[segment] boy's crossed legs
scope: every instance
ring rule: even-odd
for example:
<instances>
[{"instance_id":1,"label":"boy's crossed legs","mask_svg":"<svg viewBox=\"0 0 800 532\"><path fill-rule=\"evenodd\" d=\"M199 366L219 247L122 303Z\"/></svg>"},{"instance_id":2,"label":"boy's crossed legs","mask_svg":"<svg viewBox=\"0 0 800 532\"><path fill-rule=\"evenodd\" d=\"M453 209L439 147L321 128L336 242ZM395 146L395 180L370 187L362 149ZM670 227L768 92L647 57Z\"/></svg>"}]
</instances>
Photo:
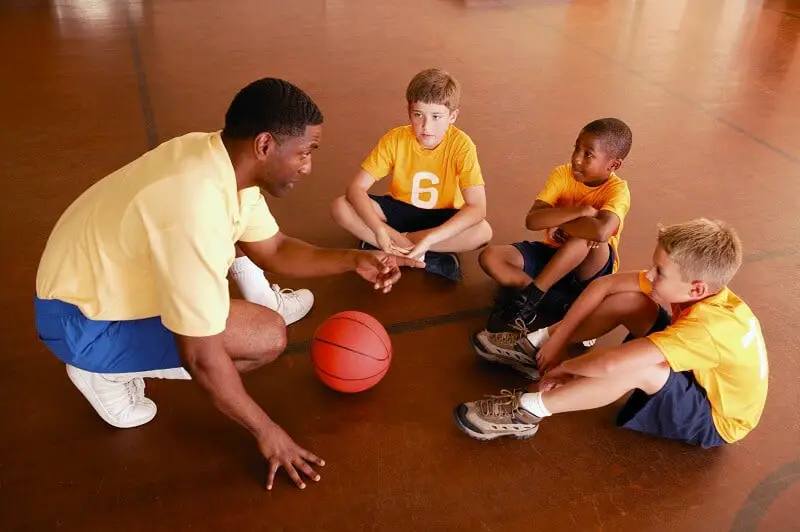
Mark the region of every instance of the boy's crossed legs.
<instances>
[{"instance_id":1,"label":"boy's crossed legs","mask_svg":"<svg viewBox=\"0 0 800 532\"><path fill-rule=\"evenodd\" d=\"M458 209L423 209L406 203L387 195L383 196L370 195L374 210L385 224L393 244L399 249L410 250L433 230L446 222L457 213ZM485 219L449 239L434 244L423 259L426 264L426 270L455 280L460 279L460 266L455 253L477 249L490 241L492 237L491 227ZM374 248L380 247L374 233L358 214L344 195L333 201L332 214L335 222L362 241L362 247L370 246Z\"/></svg>"},{"instance_id":2,"label":"boy's crossed legs","mask_svg":"<svg viewBox=\"0 0 800 532\"><path fill-rule=\"evenodd\" d=\"M680 440L705 447L712 447L725 444L713 425L710 404L703 389L699 386L690 372L675 372L663 361L642 368L605 377L575 377L559 386L543 391L531 393L503 391L501 395L458 405L455 410L455 422L461 430L475 439L489 440L504 436L523 438L534 436L543 418L558 413L595 409L611 404L632 390L634 391L619 413L616 422L618 426L658 436ZM643 337L666 328L670 323L669 315L650 298L641 293L620 293L606 297L600 305L576 330L570 339L571 344L604 335L621 324L631 332L625 341ZM509 356L506 363L516 365L518 358ZM540 345L533 345L533 359ZM557 328L557 324L549 328L551 333ZM627 348L636 349L631 343Z\"/></svg>"},{"instance_id":3,"label":"boy's crossed legs","mask_svg":"<svg viewBox=\"0 0 800 532\"><path fill-rule=\"evenodd\" d=\"M566 295L577 295L595 278L612 273L614 261L614 252L609 243L596 243L575 237L568 237L558 249L539 242L520 242L510 245L492 246L482 252L479 259L482 269L510 293L498 302L489 319L487 331L498 332L515 328L520 320L527 328L536 317L538 308L546 294L557 284L565 289ZM571 301L565 301L561 310L565 310Z\"/></svg>"}]
</instances>

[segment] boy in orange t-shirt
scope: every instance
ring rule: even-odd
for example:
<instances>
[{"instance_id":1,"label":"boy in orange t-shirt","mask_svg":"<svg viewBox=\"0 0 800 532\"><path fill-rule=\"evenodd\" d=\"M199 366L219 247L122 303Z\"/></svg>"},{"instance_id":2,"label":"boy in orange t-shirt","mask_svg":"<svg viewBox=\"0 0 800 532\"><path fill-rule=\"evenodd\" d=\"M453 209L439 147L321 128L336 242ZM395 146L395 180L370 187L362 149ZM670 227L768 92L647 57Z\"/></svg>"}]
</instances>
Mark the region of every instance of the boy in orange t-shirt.
<instances>
[{"instance_id":1,"label":"boy in orange t-shirt","mask_svg":"<svg viewBox=\"0 0 800 532\"><path fill-rule=\"evenodd\" d=\"M632 430L710 448L740 441L758 425L767 399L769 371L767 352L758 319L746 303L727 287L742 263L742 245L735 231L721 222L699 219L660 229L650 270L619 273L596 280L582 293L561 323L529 333L516 333L517 343L494 352L494 361L515 366L521 362L536 366L543 376L536 392L505 392L498 396L457 406L456 423L466 433L475 439L488 440L504 436L523 438L534 435L543 419L553 414L593 409L609 405L633 391L617 416L616 425ZM606 334L622 324L631 333L621 347L598 348L570 360L566 355L567 345Z\"/></svg>"},{"instance_id":2,"label":"boy in orange t-shirt","mask_svg":"<svg viewBox=\"0 0 800 532\"><path fill-rule=\"evenodd\" d=\"M489 247L482 252L479 259L482 269L503 287L505 293L496 304L487 324L487 332L499 332L530 327L547 293L554 287L558 295L553 299L564 313L568 306L592 280L617 271L619 266L618 244L625 218L630 208L630 194L627 183L615 174L630 151L632 140L631 130L623 121L613 118L603 118L587 124L578 135L570 163L555 168L526 217L526 227L533 231L545 230L543 241L535 242L525 241L507 245Z\"/></svg>"},{"instance_id":3,"label":"boy in orange t-shirt","mask_svg":"<svg viewBox=\"0 0 800 532\"><path fill-rule=\"evenodd\" d=\"M456 253L477 249L489 242L492 236L491 228L486 220L486 200L484 183L475 145L468 135L454 125L459 113L460 85L450 74L439 69L428 69L417 74L408 85L406 95L410 125L395 127L385 134L362 164L360 170L348 187L345 195L336 199L332 206L332 216L339 225L361 240L361 248L378 248L388 253L405 254L425 262L427 271L454 281L461 280L460 264ZM367 193L374 183L388 176L391 180L389 194L381 196Z\"/></svg>"}]
</instances>

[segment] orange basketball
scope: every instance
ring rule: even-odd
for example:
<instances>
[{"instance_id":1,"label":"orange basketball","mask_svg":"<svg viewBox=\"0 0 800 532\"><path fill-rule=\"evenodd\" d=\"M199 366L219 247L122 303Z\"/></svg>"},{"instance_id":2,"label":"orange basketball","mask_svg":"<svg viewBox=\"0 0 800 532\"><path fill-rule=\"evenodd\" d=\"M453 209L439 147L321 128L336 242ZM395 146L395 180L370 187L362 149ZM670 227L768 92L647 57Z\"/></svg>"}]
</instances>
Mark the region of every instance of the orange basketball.
<instances>
[{"instance_id":1,"label":"orange basketball","mask_svg":"<svg viewBox=\"0 0 800 532\"><path fill-rule=\"evenodd\" d=\"M380 322L368 314L356 311L344 311L328 317L317 329L311 342L311 356L316 374L329 387L340 392L353 393L369 389L380 381L389 369L392 356L392 347L388 333Z\"/></svg>"}]
</instances>

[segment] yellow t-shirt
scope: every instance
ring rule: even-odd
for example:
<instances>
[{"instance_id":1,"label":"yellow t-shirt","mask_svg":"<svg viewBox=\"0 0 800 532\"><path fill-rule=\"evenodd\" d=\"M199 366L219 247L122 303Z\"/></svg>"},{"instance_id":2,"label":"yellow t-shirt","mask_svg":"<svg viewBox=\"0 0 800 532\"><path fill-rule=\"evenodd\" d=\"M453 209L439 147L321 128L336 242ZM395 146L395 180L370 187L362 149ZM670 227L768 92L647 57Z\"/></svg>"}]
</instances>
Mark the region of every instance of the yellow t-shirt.
<instances>
[{"instance_id":1,"label":"yellow t-shirt","mask_svg":"<svg viewBox=\"0 0 800 532\"><path fill-rule=\"evenodd\" d=\"M257 186L237 191L234 170L220 136L216 133L192 133L168 141L99 181L83 193L62 215L49 238L40 263L36 281L36 293L39 298L60 300L76 305L89 319L118 321L160 316L165 326L177 334L197 337L218 334L225 329L230 305L227 272L235 257L234 242L264 240L276 234L279 228Z\"/></svg>"},{"instance_id":2,"label":"yellow t-shirt","mask_svg":"<svg viewBox=\"0 0 800 532\"><path fill-rule=\"evenodd\" d=\"M590 187L575 180L572 173L572 164L565 164L555 168L549 177L536 199L543 201L554 207L571 207L581 205L591 206L598 210L607 210L617 215L620 220L620 224L614 235L608 240L615 252L613 272L619 271L619 253L618 248L625 218L630 209L630 194L627 182L613 173L607 181L598 187ZM559 246L546 231L543 243L555 247Z\"/></svg>"},{"instance_id":3,"label":"yellow t-shirt","mask_svg":"<svg viewBox=\"0 0 800 532\"><path fill-rule=\"evenodd\" d=\"M460 208L465 204L461 190L475 186L483 186L484 182L478 160L476 147L468 135L451 124L441 143L433 150L424 149L417 140L411 125L394 128L385 134L362 164L362 168L378 181L392 173L390 193L394 198L423 209Z\"/></svg>"},{"instance_id":4,"label":"yellow t-shirt","mask_svg":"<svg viewBox=\"0 0 800 532\"><path fill-rule=\"evenodd\" d=\"M730 443L740 440L750 432L759 422L767 398L769 368L766 349L759 322L745 302L726 287L717 294L684 308L673 306L672 324L663 331L647 336L661 351L673 371L692 371L696 380L705 390L712 409L712 416L716 429L724 440ZM652 286L643 271L640 275L640 288L648 295L652 294Z\"/></svg>"}]
</instances>

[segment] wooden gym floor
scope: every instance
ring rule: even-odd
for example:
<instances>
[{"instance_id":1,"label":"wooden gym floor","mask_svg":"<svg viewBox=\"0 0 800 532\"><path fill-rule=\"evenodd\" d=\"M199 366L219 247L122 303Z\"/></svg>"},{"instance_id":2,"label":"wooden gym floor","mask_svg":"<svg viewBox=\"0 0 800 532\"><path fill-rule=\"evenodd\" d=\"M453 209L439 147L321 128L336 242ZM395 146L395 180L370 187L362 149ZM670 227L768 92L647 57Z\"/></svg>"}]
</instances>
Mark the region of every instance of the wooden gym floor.
<instances>
[{"instance_id":1,"label":"wooden gym floor","mask_svg":"<svg viewBox=\"0 0 800 532\"><path fill-rule=\"evenodd\" d=\"M796 504L800 497L800 403L797 309L800 292L800 3L796 0L409 0L405 2L345 1L5 0L0 7L1 145L3 275L0 374L0 530L44 530L360 530L799 530ZM449 69L465 86L459 125L475 139L488 185L489 215L498 244L525 238L524 215L551 168L568 160L577 131L591 119L614 115L628 121L634 132L634 149L619 174L630 181L633 200L621 247L623 269L647 267L657 225L706 215L734 222L746 245L746 262L732 285L761 318L771 363L770 395L760 426L741 444L710 452L614 429L612 407L549 419L533 440L480 444L460 434L450 419L454 404L523 383L511 374L477 363L468 343L470 333L481 326L494 289L471 253L464 256L465 281L456 287L413 271L385 298L353 276L308 281L273 279L283 286L313 288L319 302L310 316L290 329L290 351L276 363L245 378L249 391L292 436L328 461L321 482L300 492L283 475L271 494L262 489L266 469L250 436L215 411L191 382L148 381L148 394L160 407L155 421L136 430L115 430L103 423L65 376L64 367L36 340L32 314L33 282L41 250L58 215L88 185L162 141L186 131L220 129L227 104L241 86L261 76L285 77L306 89L327 116L322 148L315 156L314 173L286 199L268 201L285 232L328 247L355 244L329 220L328 207L384 130L404 122L404 87L415 72L431 65ZM343 309L359 309L380 318L392 332L396 358L385 380L368 393L347 397L328 390L312 375L306 341L324 317Z\"/></svg>"}]
</instances>

